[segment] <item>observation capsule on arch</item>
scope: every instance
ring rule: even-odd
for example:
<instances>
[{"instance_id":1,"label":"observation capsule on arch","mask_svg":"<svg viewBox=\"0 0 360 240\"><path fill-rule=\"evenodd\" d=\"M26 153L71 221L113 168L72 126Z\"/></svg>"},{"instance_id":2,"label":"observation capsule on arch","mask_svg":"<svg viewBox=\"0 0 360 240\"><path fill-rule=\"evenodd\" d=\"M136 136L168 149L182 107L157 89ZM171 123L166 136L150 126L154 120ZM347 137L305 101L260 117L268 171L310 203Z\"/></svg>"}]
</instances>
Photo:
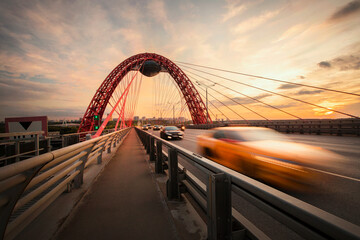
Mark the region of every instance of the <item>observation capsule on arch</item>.
<instances>
[{"instance_id":1,"label":"observation capsule on arch","mask_svg":"<svg viewBox=\"0 0 360 240\"><path fill-rule=\"evenodd\" d=\"M161 70L161 67L159 63L153 60L146 60L143 64L140 69L140 72L144 75L148 77L152 77L157 75Z\"/></svg>"}]
</instances>

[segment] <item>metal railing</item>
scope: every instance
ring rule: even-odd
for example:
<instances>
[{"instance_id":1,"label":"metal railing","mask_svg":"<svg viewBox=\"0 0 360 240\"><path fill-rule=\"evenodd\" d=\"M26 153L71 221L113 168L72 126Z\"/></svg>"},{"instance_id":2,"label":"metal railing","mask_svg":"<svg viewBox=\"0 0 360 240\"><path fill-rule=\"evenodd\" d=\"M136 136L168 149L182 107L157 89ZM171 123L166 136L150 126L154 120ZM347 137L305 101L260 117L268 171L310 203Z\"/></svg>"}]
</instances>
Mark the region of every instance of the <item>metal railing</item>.
<instances>
[{"instance_id":1,"label":"metal railing","mask_svg":"<svg viewBox=\"0 0 360 240\"><path fill-rule=\"evenodd\" d=\"M34 131L32 132L25 132L3 133L0 134L0 144L2 145L2 149L4 155L0 157L0 167L9 164L9 160L13 159L13 162L18 162L24 158L28 158L32 156L38 156L41 151L50 149L50 144L49 139L46 143L46 147L40 149L40 136L44 134L44 131ZM10 148L13 144L13 152Z\"/></svg>"},{"instance_id":2,"label":"metal railing","mask_svg":"<svg viewBox=\"0 0 360 240\"><path fill-rule=\"evenodd\" d=\"M242 198L259 211L282 224L283 227L305 239L360 239L360 227L284 193L239 173L225 167L195 153L189 151L142 130L135 128L150 157L150 161L155 161L155 173L164 173L164 169L168 168L167 198L171 200L180 198L180 189L185 189L202 209L207 216L208 239L271 239L255 222L245 216L242 211L235 208L232 203L234 196ZM182 159L190 167L186 168L180 164L178 159ZM199 173L203 175L204 180L200 181ZM167 148L167 152L163 150L163 146Z\"/></svg>"},{"instance_id":3,"label":"metal railing","mask_svg":"<svg viewBox=\"0 0 360 240\"><path fill-rule=\"evenodd\" d=\"M65 147L84 141L87 134L93 135L98 131L88 131L86 132L76 133L62 134L61 136L60 132L56 132L59 134L55 135L50 136L52 137L47 137L47 139L50 139L50 143L52 147L56 149ZM116 130L112 129L105 129L102 134L103 135L107 134ZM50 135L53 132L49 132Z\"/></svg>"},{"instance_id":4,"label":"metal railing","mask_svg":"<svg viewBox=\"0 0 360 240\"><path fill-rule=\"evenodd\" d=\"M329 135L336 135L341 136L343 135L360 136L360 119L349 118L347 119L314 119L292 120L273 120L269 121L265 120L250 120L246 121L242 120L237 120L222 122L214 124L210 124L188 125L185 127L195 129L209 129L217 127L230 126L242 126L246 125L250 126L265 127L274 129L280 132L289 133L311 134L322 135L322 134Z\"/></svg>"},{"instance_id":5,"label":"metal railing","mask_svg":"<svg viewBox=\"0 0 360 240\"><path fill-rule=\"evenodd\" d=\"M76 144L44 154L0 168L0 239L12 239L58 197L65 191L70 191L72 187L79 188L83 182L84 169L96 161L100 165L102 161L102 152L106 150L110 153L112 147L115 147L128 133L131 128L127 128Z\"/></svg>"}]
</instances>

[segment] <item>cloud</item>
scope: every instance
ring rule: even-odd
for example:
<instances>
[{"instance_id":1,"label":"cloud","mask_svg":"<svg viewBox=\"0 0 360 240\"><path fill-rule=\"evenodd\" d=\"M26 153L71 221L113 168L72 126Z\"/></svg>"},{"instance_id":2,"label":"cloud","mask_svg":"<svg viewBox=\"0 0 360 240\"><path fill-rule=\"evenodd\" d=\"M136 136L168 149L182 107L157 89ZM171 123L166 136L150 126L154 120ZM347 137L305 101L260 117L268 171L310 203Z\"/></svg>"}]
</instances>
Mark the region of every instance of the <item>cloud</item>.
<instances>
[{"instance_id":1,"label":"cloud","mask_svg":"<svg viewBox=\"0 0 360 240\"><path fill-rule=\"evenodd\" d=\"M291 89L297 88L301 87L296 85L290 84L283 84L279 87L277 88L280 89Z\"/></svg>"},{"instance_id":2,"label":"cloud","mask_svg":"<svg viewBox=\"0 0 360 240\"><path fill-rule=\"evenodd\" d=\"M329 61L322 61L319 63L318 64L319 67L324 68L335 68L341 71L358 70L360 70L360 50L351 54L338 57L337 57Z\"/></svg>"},{"instance_id":3,"label":"cloud","mask_svg":"<svg viewBox=\"0 0 360 240\"><path fill-rule=\"evenodd\" d=\"M226 9L227 7L227 11L223 16L222 22L225 22L234 17L239 15L247 9L247 6L244 4L239 3L232 1L228 1L227 4Z\"/></svg>"},{"instance_id":4,"label":"cloud","mask_svg":"<svg viewBox=\"0 0 360 240\"><path fill-rule=\"evenodd\" d=\"M253 17L242 22L236 25L233 29L234 32L238 34L242 34L254 29L273 18L279 14L280 10L277 10L273 11L268 11L258 16Z\"/></svg>"},{"instance_id":5,"label":"cloud","mask_svg":"<svg viewBox=\"0 0 360 240\"><path fill-rule=\"evenodd\" d=\"M282 34L275 42L275 43L278 42L294 37L301 34L301 33L305 31L307 27L306 26L305 24L298 24L296 25L291 27Z\"/></svg>"},{"instance_id":6,"label":"cloud","mask_svg":"<svg viewBox=\"0 0 360 240\"><path fill-rule=\"evenodd\" d=\"M359 56L350 55L346 56L340 57L333 59L332 63L336 66L341 70L343 71L352 70L359 70L360 68L360 58Z\"/></svg>"},{"instance_id":7,"label":"cloud","mask_svg":"<svg viewBox=\"0 0 360 240\"><path fill-rule=\"evenodd\" d=\"M159 0L151 0L153 1L148 1L148 9L151 15L157 22L163 26L166 31L174 32L175 31L172 23L169 21L168 16L166 9L165 3L163 1Z\"/></svg>"},{"instance_id":8,"label":"cloud","mask_svg":"<svg viewBox=\"0 0 360 240\"><path fill-rule=\"evenodd\" d=\"M228 100L222 101L223 103L224 104L228 106L243 104L251 104L256 103L258 102L250 98L246 97L234 97L230 99L226 98ZM256 96L252 98L259 100L273 95L266 93ZM214 104L218 103L218 101L214 100L212 101L210 101ZM220 106L220 104L217 105ZM222 104L221 105L222 107Z\"/></svg>"},{"instance_id":9,"label":"cloud","mask_svg":"<svg viewBox=\"0 0 360 240\"><path fill-rule=\"evenodd\" d=\"M322 68L331 68L331 66L330 62L326 61L322 61L318 63L318 66Z\"/></svg>"},{"instance_id":10,"label":"cloud","mask_svg":"<svg viewBox=\"0 0 360 240\"><path fill-rule=\"evenodd\" d=\"M330 18L329 20L332 21L337 21L342 20L348 17L360 12L360 2L359 0L355 0L351 2L350 2L336 11Z\"/></svg>"},{"instance_id":11,"label":"cloud","mask_svg":"<svg viewBox=\"0 0 360 240\"><path fill-rule=\"evenodd\" d=\"M323 90L311 90L313 91L309 90L302 90L298 92L294 95L309 95L316 94L324 92Z\"/></svg>"}]
</instances>

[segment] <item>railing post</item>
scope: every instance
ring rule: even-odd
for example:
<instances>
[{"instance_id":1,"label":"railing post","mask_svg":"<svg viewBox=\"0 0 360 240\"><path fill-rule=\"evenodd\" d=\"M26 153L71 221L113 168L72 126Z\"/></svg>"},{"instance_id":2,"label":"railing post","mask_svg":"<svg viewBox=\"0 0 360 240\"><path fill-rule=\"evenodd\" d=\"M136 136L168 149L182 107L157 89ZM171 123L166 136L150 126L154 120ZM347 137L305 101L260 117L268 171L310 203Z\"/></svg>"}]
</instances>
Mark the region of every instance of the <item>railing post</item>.
<instances>
[{"instance_id":1,"label":"railing post","mask_svg":"<svg viewBox=\"0 0 360 240\"><path fill-rule=\"evenodd\" d=\"M15 162L19 162L20 161L20 157L18 156L20 153L20 142L19 140L15 140L15 155L17 155L15 159Z\"/></svg>"},{"instance_id":2,"label":"railing post","mask_svg":"<svg viewBox=\"0 0 360 240\"><path fill-rule=\"evenodd\" d=\"M161 173L165 172L163 170L163 165L162 156L163 158L162 151L162 142L158 140L156 142L156 156L155 169L155 173Z\"/></svg>"},{"instance_id":3,"label":"railing post","mask_svg":"<svg viewBox=\"0 0 360 240\"><path fill-rule=\"evenodd\" d=\"M207 225L208 231L208 240L223 239L231 239L232 224L231 201L231 184L230 177L223 173L213 174L209 175L209 180L207 196L207 209L208 221Z\"/></svg>"},{"instance_id":4,"label":"railing post","mask_svg":"<svg viewBox=\"0 0 360 240\"><path fill-rule=\"evenodd\" d=\"M35 146L35 155L38 156L39 154L39 143L40 139L39 138L39 134L35 134L35 140L34 138L35 142L34 140Z\"/></svg>"},{"instance_id":5,"label":"railing post","mask_svg":"<svg viewBox=\"0 0 360 240\"><path fill-rule=\"evenodd\" d=\"M117 142L116 138L116 134L113 135L112 143L112 147L115 148L116 146L116 140Z\"/></svg>"},{"instance_id":6,"label":"railing post","mask_svg":"<svg viewBox=\"0 0 360 240\"><path fill-rule=\"evenodd\" d=\"M50 152L51 150L51 138L47 138L46 140L47 144L47 148L46 152Z\"/></svg>"},{"instance_id":7,"label":"railing post","mask_svg":"<svg viewBox=\"0 0 360 240\"><path fill-rule=\"evenodd\" d=\"M74 187L79 188L80 188L83 183L83 178L85 165L89 155L92 149L92 147L87 148L89 149L83 150L88 153L77 161L82 161L82 164L75 169L80 171L78 175L74 178ZM71 186L68 186L68 190L71 189Z\"/></svg>"},{"instance_id":8,"label":"railing post","mask_svg":"<svg viewBox=\"0 0 360 240\"><path fill-rule=\"evenodd\" d=\"M178 180L178 158L176 149L170 148L168 150L169 176L169 178L167 181L167 198L170 200L175 199L179 199L180 197L179 187Z\"/></svg>"},{"instance_id":9,"label":"railing post","mask_svg":"<svg viewBox=\"0 0 360 240\"><path fill-rule=\"evenodd\" d=\"M112 141L113 137L111 136L112 137L108 137L108 139L106 141L105 145L107 145L108 141L110 142L109 146L107 150L107 153L111 153Z\"/></svg>"},{"instance_id":10,"label":"railing post","mask_svg":"<svg viewBox=\"0 0 360 240\"><path fill-rule=\"evenodd\" d=\"M146 135L146 151L147 149L146 153L149 154L150 152L150 137L151 139L150 135Z\"/></svg>"},{"instance_id":11,"label":"railing post","mask_svg":"<svg viewBox=\"0 0 360 240\"><path fill-rule=\"evenodd\" d=\"M151 137L150 135L150 161L155 161L155 147L154 145L155 141L154 137Z\"/></svg>"}]
</instances>

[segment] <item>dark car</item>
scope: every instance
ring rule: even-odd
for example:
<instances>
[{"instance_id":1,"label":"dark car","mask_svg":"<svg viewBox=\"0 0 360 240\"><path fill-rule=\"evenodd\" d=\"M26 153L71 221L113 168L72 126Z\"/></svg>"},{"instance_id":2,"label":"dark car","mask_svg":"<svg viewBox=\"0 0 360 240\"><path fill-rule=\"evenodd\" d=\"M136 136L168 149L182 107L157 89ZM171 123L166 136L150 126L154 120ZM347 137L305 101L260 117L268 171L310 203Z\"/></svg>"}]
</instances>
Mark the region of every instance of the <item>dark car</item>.
<instances>
[{"instance_id":1,"label":"dark car","mask_svg":"<svg viewBox=\"0 0 360 240\"><path fill-rule=\"evenodd\" d=\"M149 128L147 129L151 129L152 128L151 124L149 124L145 125Z\"/></svg>"},{"instance_id":2,"label":"dark car","mask_svg":"<svg viewBox=\"0 0 360 240\"><path fill-rule=\"evenodd\" d=\"M183 139L184 135L185 134L181 131L175 126L167 126L162 129L161 128L160 136L161 138L169 140L174 139Z\"/></svg>"},{"instance_id":3,"label":"dark car","mask_svg":"<svg viewBox=\"0 0 360 240\"><path fill-rule=\"evenodd\" d=\"M160 126L159 125L155 125L153 128L153 130L160 130Z\"/></svg>"},{"instance_id":4,"label":"dark car","mask_svg":"<svg viewBox=\"0 0 360 240\"><path fill-rule=\"evenodd\" d=\"M143 125L142 128L142 130L148 130L148 126L147 125Z\"/></svg>"}]
</instances>

